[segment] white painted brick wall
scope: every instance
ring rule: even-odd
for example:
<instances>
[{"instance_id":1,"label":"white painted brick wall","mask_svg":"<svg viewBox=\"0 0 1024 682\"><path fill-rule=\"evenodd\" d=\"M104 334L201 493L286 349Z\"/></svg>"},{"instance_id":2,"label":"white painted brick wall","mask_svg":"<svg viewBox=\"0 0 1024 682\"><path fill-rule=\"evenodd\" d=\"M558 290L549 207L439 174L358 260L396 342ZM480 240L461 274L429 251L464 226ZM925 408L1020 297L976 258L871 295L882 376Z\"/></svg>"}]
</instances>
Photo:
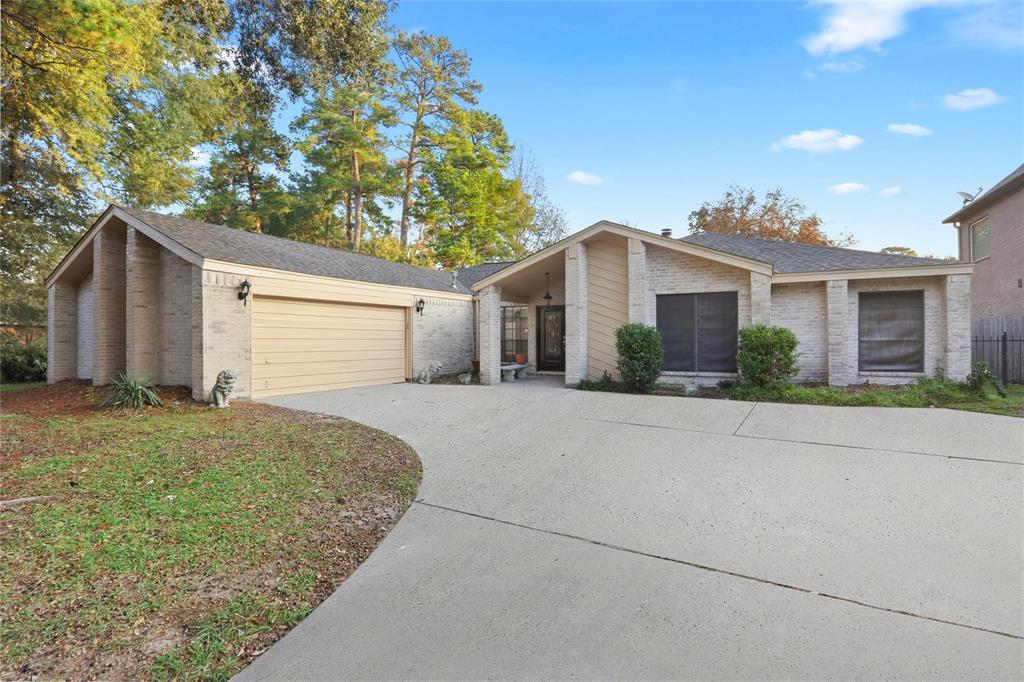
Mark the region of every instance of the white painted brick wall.
<instances>
[{"instance_id":1,"label":"white painted brick wall","mask_svg":"<svg viewBox=\"0 0 1024 682\"><path fill-rule=\"evenodd\" d=\"M587 374L588 325L587 266L587 252L584 243L570 244L565 253L565 297L566 354L565 384L570 385L578 384Z\"/></svg>"},{"instance_id":2,"label":"white painted brick wall","mask_svg":"<svg viewBox=\"0 0 1024 682\"><path fill-rule=\"evenodd\" d=\"M842 387L851 383L856 365L851 365L851 348L849 344L850 327L856 324L855 318L851 321L848 302L849 286L845 279L826 282L826 298L828 370L828 384Z\"/></svg>"},{"instance_id":3,"label":"white painted brick wall","mask_svg":"<svg viewBox=\"0 0 1024 682\"><path fill-rule=\"evenodd\" d=\"M501 378L500 369L501 356L500 351L501 325L501 288L491 286L479 291L478 319L478 336L480 349L480 379L482 384L489 385L500 383Z\"/></svg>"},{"instance_id":4,"label":"white painted brick wall","mask_svg":"<svg viewBox=\"0 0 1024 682\"><path fill-rule=\"evenodd\" d=\"M772 309L771 276L755 272L750 272L751 324L757 324L768 325L772 324Z\"/></svg>"},{"instance_id":5,"label":"white painted brick wall","mask_svg":"<svg viewBox=\"0 0 1024 682\"><path fill-rule=\"evenodd\" d=\"M47 337L48 351L47 382L52 383L76 377L77 315L77 287L72 284L56 282L48 288L48 332Z\"/></svg>"},{"instance_id":6,"label":"white painted brick wall","mask_svg":"<svg viewBox=\"0 0 1024 682\"><path fill-rule=\"evenodd\" d=\"M473 329L473 305L471 301L455 300L422 296L425 303L423 314L412 312L413 338L413 376L435 362L441 362L443 375L470 370L474 346ZM421 297L414 297L412 304Z\"/></svg>"},{"instance_id":7,"label":"white painted brick wall","mask_svg":"<svg viewBox=\"0 0 1024 682\"><path fill-rule=\"evenodd\" d=\"M630 237L628 248L628 299L629 303L628 318L630 323L647 323L648 279L646 245L642 240Z\"/></svg>"},{"instance_id":8,"label":"white painted brick wall","mask_svg":"<svg viewBox=\"0 0 1024 682\"><path fill-rule=\"evenodd\" d=\"M825 284L820 282L790 284L776 284L771 287L771 324L788 328L794 332L799 343L797 351L799 374L793 379L797 382L822 382L828 380L828 334L826 292Z\"/></svg>"},{"instance_id":9,"label":"white painted brick wall","mask_svg":"<svg viewBox=\"0 0 1024 682\"><path fill-rule=\"evenodd\" d=\"M95 234L93 241L93 332L94 336L93 349L94 355L92 380L94 385L106 385L126 369L126 230L123 225L107 224Z\"/></svg>"},{"instance_id":10,"label":"white painted brick wall","mask_svg":"<svg viewBox=\"0 0 1024 682\"><path fill-rule=\"evenodd\" d=\"M647 280L648 284L646 320L648 324L656 325L656 295L734 291L738 292L738 327L749 325L751 318L750 287L751 281L749 271L701 258L648 245L647 252Z\"/></svg>"},{"instance_id":11,"label":"white painted brick wall","mask_svg":"<svg viewBox=\"0 0 1024 682\"><path fill-rule=\"evenodd\" d=\"M945 278L946 361L945 370L947 377L962 380L971 370L971 314L972 295L971 290L972 280L970 275L950 275Z\"/></svg>"},{"instance_id":12,"label":"white painted brick wall","mask_svg":"<svg viewBox=\"0 0 1024 682\"><path fill-rule=\"evenodd\" d=\"M92 274L91 272L77 285L77 332L76 355L76 376L81 379L92 379L93 345L94 338L93 327L93 307Z\"/></svg>"},{"instance_id":13,"label":"white painted brick wall","mask_svg":"<svg viewBox=\"0 0 1024 682\"><path fill-rule=\"evenodd\" d=\"M251 396L251 299L243 303L238 297L239 284L248 277L244 275L205 271L192 266L192 342L193 364L192 381L193 397L199 400L208 399L219 372L225 368L236 372L235 397L246 398Z\"/></svg>"},{"instance_id":14,"label":"white painted brick wall","mask_svg":"<svg viewBox=\"0 0 1024 682\"><path fill-rule=\"evenodd\" d=\"M192 265L168 250L161 248L159 264L159 287L161 294L161 311L159 323L159 336L155 341L159 348L159 373L161 382L168 385L190 385L192 377L192 349L191 342L192 312L191 289Z\"/></svg>"}]
</instances>

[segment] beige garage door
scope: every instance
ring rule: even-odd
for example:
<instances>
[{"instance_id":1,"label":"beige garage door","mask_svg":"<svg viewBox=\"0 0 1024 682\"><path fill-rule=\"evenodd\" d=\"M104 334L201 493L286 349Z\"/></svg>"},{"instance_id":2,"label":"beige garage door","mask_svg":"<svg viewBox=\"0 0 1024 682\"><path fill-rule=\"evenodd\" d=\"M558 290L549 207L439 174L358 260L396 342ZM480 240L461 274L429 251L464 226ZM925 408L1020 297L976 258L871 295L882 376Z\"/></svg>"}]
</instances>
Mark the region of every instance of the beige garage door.
<instances>
[{"instance_id":1,"label":"beige garage door","mask_svg":"<svg viewBox=\"0 0 1024 682\"><path fill-rule=\"evenodd\" d=\"M403 382L406 377L406 312L405 308L255 297L253 301L252 330L252 369L254 397Z\"/></svg>"}]
</instances>

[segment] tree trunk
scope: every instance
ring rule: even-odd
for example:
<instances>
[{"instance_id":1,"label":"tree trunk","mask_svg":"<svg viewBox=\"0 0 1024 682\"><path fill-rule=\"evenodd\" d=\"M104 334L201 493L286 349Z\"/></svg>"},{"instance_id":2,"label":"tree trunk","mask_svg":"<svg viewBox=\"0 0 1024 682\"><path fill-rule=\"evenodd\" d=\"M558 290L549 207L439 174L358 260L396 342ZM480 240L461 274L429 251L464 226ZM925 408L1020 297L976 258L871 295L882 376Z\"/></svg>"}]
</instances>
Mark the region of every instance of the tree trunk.
<instances>
[{"instance_id":1,"label":"tree trunk","mask_svg":"<svg viewBox=\"0 0 1024 682\"><path fill-rule=\"evenodd\" d=\"M346 208L346 216L345 221L346 237L347 241L350 246L353 244L353 222L352 218L353 212L353 192L349 189L346 193L346 200L345 204Z\"/></svg>"},{"instance_id":2,"label":"tree trunk","mask_svg":"<svg viewBox=\"0 0 1024 682\"><path fill-rule=\"evenodd\" d=\"M255 218L254 229L255 233L262 233L262 225L261 218L258 211L259 205L258 191L255 185L255 169L251 166L246 166L247 186L250 207L253 212Z\"/></svg>"},{"instance_id":3,"label":"tree trunk","mask_svg":"<svg viewBox=\"0 0 1024 682\"><path fill-rule=\"evenodd\" d=\"M410 142L404 173L404 183L400 229L400 242L403 249L408 246L408 237L410 224L414 178L414 171L416 160L416 153L420 129L423 118L423 106L421 102L417 108L416 117L412 127Z\"/></svg>"},{"instance_id":4,"label":"tree trunk","mask_svg":"<svg viewBox=\"0 0 1024 682\"><path fill-rule=\"evenodd\" d=\"M353 180L354 189L353 222L354 226L353 235L353 247L355 251L359 251L361 247L362 231L362 195L359 162L357 149L352 149L352 156ZM353 129L355 129L356 123L356 112L353 108L351 114Z\"/></svg>"}]
</instances>

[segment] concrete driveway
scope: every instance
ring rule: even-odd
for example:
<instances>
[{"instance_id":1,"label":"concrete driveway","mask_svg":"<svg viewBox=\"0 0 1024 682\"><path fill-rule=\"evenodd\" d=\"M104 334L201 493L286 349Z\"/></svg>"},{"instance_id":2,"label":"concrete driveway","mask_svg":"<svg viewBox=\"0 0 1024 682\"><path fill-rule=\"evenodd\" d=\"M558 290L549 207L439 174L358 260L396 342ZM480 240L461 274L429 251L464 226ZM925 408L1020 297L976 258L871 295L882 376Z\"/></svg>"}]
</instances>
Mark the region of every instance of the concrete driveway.
<instances>
[{"instance_id":1,"label":"concrete driveway","mask_svg":"<svg viewBox=\"0 0 1024 682\"><path fill-rule=\"evenodd\" d=\"M425 469L417 501L367 562L299 626L241 673L239 679L578 678L1021 678L1024 674L1024 520L1024 420L951 411L791 406L569 391L540 378L492 387L395 385L270 399L274 404L346 417L397 434L417 449Z\"/></svg>"}]
</instances>

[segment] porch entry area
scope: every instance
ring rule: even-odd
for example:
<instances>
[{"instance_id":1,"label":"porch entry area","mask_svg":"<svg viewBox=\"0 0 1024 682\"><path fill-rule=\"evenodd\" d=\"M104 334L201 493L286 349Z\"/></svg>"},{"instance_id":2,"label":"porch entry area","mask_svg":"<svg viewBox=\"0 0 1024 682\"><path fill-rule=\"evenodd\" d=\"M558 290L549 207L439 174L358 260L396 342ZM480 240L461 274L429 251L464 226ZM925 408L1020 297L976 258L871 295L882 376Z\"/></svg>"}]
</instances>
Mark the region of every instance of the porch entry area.
<instances>
[{"instance_id":1,"label":"porch entry area","mask_svg":"<svg viewBox=\"0 0 1024 682\"><path fill-rule=\"evenodd\" d=\"M512 364L527 364L537 371L565 371L565 305L530 306L526 305L503 305L502 310L501 363L505 365ZM531 338L531 310L535 310L534 324L535 338ZM530 352L531 345L535 349L535 353Z\"/></svg>"}]
</instances>

